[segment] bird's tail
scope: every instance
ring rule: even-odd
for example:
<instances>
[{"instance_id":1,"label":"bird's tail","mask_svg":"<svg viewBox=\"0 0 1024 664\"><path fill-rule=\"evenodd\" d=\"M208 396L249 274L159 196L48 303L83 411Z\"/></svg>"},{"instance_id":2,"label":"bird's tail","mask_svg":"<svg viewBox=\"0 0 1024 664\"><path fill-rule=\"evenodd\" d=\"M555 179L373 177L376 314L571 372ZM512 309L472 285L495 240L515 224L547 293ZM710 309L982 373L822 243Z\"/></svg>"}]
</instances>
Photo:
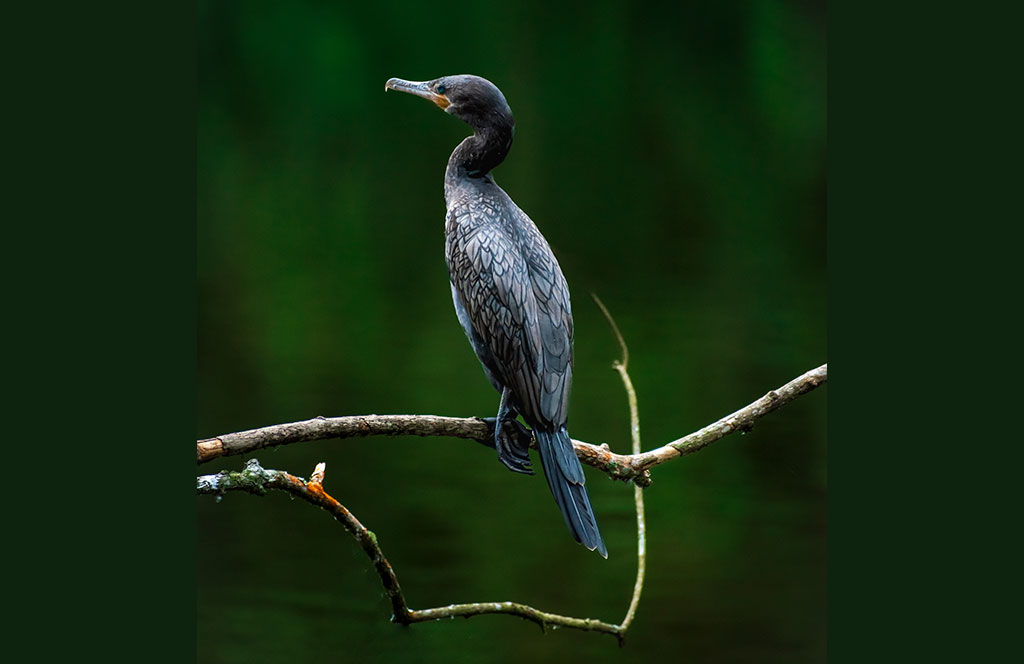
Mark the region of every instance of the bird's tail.
<instances>
[{"instance_id":1,"label":"bird's tail","mask_svg":"<svg viewBox=\"0 0 1024 664\"><path fill-rule=\"evenodd\" d=\"M595 517L584 485L585 479L582 467L576 455L566 428L562 427L559 431L549 432L535 430L543 468L550 490L574 539L590 550L596 550L607 559L607 550L597 526Z\"/></svg>"}]
</instances>

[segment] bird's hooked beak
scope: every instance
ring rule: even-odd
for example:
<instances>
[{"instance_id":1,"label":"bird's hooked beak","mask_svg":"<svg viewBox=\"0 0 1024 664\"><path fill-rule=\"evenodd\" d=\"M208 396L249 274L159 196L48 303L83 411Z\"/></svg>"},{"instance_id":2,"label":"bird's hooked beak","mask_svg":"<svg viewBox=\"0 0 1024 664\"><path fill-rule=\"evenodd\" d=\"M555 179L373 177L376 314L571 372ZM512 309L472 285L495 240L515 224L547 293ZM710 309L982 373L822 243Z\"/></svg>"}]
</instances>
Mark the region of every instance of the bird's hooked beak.
<instances>
[{"instance_id":1,"label":"bird's hooked beak","mask_svg":"<svg viewBox=\"0 0 1024 664\"><path fill-rule=\"evenodd\" d=\"M421 82L412 82L397 78L390 78L385 85L385 90L390 89L415 95L431 101L444 111L450 104L449 100L445 95L436 93L431 87L431 81Z\"/></svg>"}]
</instances>

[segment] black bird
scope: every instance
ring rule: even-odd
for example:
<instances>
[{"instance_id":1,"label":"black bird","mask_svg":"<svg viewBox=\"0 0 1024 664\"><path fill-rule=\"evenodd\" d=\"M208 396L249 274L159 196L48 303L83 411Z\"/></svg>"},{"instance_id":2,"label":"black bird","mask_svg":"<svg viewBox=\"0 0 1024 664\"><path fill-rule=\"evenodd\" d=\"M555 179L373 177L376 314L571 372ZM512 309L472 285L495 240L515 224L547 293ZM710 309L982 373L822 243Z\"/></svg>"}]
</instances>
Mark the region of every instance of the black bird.
<instances>
[{"instance_id":1,"label":"black bird","mask_svg":"<svg viewBox=\"0 0 1024 664\"><path fill-rule=\"evenodd\" d=\"M454 75L420 83L390 78L384 87L425 98L470 125L474 132L456 147L447 164L444 186L447 213L445 222L446 256L456 314L492 385L501 395L495 426L495 445L500 461L511 470L532 475L527 446L502 431L503 424L519 426L515 419L519 413L534 432L548 485L575 540L607 557L607 550L598 529L585 487L584 473L567 432L567 411L572 375L573 324L568 285L547 242L533 222L495 182L490 172L504 160L513 141L514 119L504 96L493 83L474 75Z\"/></svg>"}]
</instances>

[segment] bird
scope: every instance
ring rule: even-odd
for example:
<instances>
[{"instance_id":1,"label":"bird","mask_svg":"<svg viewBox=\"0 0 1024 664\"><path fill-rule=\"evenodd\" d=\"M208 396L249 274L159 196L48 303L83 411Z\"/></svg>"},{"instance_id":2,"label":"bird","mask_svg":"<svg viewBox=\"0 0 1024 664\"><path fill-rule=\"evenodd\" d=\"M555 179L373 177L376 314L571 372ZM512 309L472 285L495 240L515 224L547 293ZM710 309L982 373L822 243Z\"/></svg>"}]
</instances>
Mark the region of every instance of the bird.
<instances>
[{"instance_id":1,"label":"bird","mask_svg":"<svg viewBox=\"0 0 1024 664\"><path fill-rule=\"evenodd\" d=\"M568 406L573 370L573 322L568 285L550 246L533 221L496 182L491 171L505 160L512 144L515 122L503 92L487 79L473 75L451 75L423 82L389 78L384 88L423 98L468 124L474 132L459 143L448 160L444 178L445 216L445 250L454 307L459 321L490 382L500 395L497 415L494 419L494 440L498 458L510 471L533 475L528 450L529 435L512 437L506 428L514 426L525 432L516 417L521 415L536 442L547 484L574 540L607 558L608 554L585 487L585 477L567 430Z\"/></svg>"}]
</instances>

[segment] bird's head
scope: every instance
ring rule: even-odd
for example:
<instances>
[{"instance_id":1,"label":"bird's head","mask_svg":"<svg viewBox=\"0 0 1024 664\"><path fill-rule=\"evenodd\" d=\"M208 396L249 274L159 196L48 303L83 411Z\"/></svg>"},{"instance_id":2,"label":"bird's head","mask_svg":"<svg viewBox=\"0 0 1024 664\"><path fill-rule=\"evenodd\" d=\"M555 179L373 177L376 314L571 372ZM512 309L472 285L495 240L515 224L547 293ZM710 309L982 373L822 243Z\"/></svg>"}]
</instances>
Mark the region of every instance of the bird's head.
<instances>
[{"instance_id":1,"label":"bird's head","mask_svg":"<svg viewBox=\"0 0 1024 664\"><path fill-rule=\"evenodd\" d=\"M431 101L446 112L461 119L475 129L481 129L497 125L505 125L511 127L514 123L512 113L502 92L491 82L481 77L472 75L451 75L428 81L416 82L391 77L386 83L385 89L409 93Z\"/></svg>"}]
</instances>

